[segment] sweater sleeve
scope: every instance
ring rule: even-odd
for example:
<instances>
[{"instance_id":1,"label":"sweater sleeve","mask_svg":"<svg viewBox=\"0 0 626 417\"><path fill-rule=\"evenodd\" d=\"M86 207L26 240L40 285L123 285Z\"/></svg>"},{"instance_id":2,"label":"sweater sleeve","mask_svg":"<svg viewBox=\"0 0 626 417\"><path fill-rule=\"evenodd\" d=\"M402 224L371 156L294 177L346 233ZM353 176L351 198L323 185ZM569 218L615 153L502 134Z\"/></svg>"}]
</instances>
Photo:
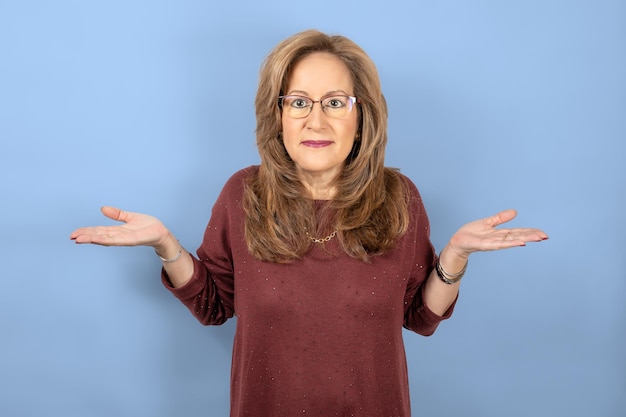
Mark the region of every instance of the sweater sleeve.
<instances>
[{"instance_id":1,"label":"sweater sleeve","mask_svg":"<svg viewBox=\"0 0 626 417\"><path fill-rule=\"evenodd\" d=\"M174 288L164 270L162 270L162 281L166 288L185 305L196 318L204 325L220 325L235 314L234 307L234 290L233 239L242 239L243 221L242 215L241 200L244 184L245 170L241 170L230 178L221 192L212 210L212 214L205 232L201 246L197 249L197 258L192 256L194 264L194 272L191 280L182 287Z\"/></svg>"},{"instance_id":2,"label":"sweater sleeve","mask_svg":"<svg viewBox=\"0 0 626 417\"><path fill-rule=\"evenodd\" d=\"M405 310L404 327L425 336L429 336L433 334L441 321L451 317L457 299L441 317L435 313L425 304L423 294L425 283L436 264L438 257L430 240L430 226L428 217L419 192L413 183L407 179L409 190L411 195L410 206L412 225L407 233L410 237L408 247L411 253L406 254L408 258L413 260L412 267L405 297Z\"/></svg>"}]
</instances>

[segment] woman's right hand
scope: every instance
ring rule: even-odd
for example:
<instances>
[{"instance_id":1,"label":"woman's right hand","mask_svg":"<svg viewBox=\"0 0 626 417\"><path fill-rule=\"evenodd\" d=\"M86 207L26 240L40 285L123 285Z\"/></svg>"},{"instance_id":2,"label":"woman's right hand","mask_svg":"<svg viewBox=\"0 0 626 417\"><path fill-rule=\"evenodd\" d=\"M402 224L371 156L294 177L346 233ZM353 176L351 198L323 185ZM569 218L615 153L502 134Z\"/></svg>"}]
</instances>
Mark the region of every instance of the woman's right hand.
<instances>
[{"instance_id":1,"label":"woman's right hand","mask_svg":"<svg viewBox=\"0 0 626 417\"><path fill-rule=\"evenodd\" d=\"M104 206L101 210L104 215L109 218L124 223L120 225L84 227L78 229L71 233L70 238L78 244L85 244L87 243L108 246L151 246L157 248L164 246L170 236L168 229L156 218L149 215L124 211L120 209L108 206Z\"/></svg>"}]
</instances>

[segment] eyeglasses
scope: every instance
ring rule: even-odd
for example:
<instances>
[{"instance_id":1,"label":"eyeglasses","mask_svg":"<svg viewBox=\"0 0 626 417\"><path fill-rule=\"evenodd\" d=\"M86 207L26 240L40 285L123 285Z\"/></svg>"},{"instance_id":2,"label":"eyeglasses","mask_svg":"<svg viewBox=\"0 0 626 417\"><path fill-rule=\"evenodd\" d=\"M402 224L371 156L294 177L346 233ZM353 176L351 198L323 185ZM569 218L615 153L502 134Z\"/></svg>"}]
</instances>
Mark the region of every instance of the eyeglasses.
<instances>
[{"instance_id":1,"label":"eyeglasses","mask_svg":"<svg viewBox=\"0 0 626 417\"><path fill-rule=\"evenodd\" d=\"M351 112L355 103L359 103L359 101L355 96L339 95L332 95L324 97L319 100L315 101L308 97L296 95L278 96L278 104L287 116L298 119L307 117L310 114L315 103L320 103L322 110L328 117L340 119L343 118Z\"/></svg>"}]
</instances>

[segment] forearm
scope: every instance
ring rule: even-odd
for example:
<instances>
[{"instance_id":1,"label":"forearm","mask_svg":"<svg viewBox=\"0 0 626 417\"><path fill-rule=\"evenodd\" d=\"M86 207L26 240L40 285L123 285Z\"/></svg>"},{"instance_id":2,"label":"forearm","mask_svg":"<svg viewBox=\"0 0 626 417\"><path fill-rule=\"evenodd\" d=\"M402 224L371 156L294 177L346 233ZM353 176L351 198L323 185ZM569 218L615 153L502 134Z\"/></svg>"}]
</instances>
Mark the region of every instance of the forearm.
<instances>
[{"instance_id":1,"label":"forearm","mask_svg":"<svg viewBox=\"0 0 626 417\"><path fill-rule=\"evenodd\" d=\"M192 278L194 271L194 264L190 254L183 248L175 237L170 233L164 243L154 248L157 253L162 259L163 266L171 283L175 287L180 287L186 284Z\"/></svg>"},{"instance_id":2,"label":"forearm","mask_svg":"<svg viewBox=\"0 0 626 417\"><path fill-rule=\"evenodd\" d=\"M432 270L425 284L424 295L424 302L429 309L436 314L441 316L446 312L456 299L459 291L460 281L454 284L449 284L440 279L435 269ZM446 246L442 251L440 255L439 262L443 268L451 273L456 273L463 270L467 262L467 258L463 258L455 253Z\"/></svg>"}]
</instances>

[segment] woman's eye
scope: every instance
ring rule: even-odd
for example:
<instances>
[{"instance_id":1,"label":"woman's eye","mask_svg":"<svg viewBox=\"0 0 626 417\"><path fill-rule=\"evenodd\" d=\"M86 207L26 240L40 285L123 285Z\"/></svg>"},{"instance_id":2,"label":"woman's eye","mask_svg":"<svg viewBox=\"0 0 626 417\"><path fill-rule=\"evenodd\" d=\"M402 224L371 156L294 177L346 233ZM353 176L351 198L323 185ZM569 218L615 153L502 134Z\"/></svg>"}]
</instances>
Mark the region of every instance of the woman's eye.
<instances>
[{"instance_id":1,"label":"woman's eye","mask_svg":"<svg viewBox=\"0 0 626 417\"><path fill-rule=\"evenodd\" d=\"M344 101L340 98L329 98L327 101L327 102L326 106L332 108L340 108L344 106L346 106L345 105Z\"/></svg>"},{"instance_id":2,"label":"woman's eye","mask_svg":"<svg viewBox=\"0 0 626 417\"><path fill-rule=\"evenodd\" d=\"M294 107L301 108L307 107L307 101L303 99L294 99L291 105Z\"/></svg>"}]
</instances>

